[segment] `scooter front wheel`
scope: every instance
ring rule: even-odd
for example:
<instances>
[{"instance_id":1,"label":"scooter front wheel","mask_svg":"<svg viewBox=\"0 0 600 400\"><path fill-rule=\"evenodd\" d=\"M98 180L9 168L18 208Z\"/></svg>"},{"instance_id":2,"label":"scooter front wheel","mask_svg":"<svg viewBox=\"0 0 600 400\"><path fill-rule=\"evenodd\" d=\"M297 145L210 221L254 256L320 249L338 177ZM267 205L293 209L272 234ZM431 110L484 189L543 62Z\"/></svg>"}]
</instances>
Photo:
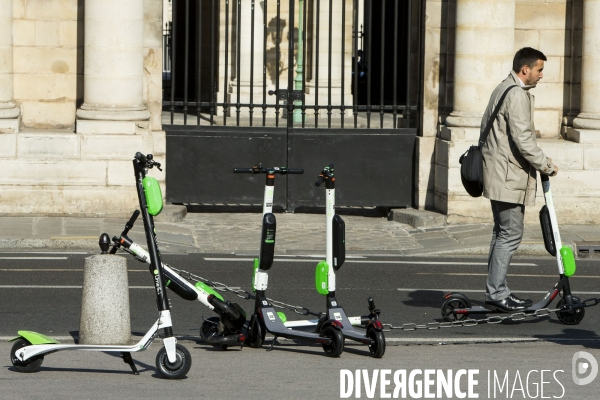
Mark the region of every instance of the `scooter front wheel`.
<instances>
[{"instance_id":1,"label":"scooter front wheel","mask_svg":"<svg viewBox=\"0 0 600 400\"><path fill-rule=\"evenodd\" d=\"M200 328L200 336L204 341L205 343L209 344L208 338L218 334L218 325L220 322L220 318L216 316L204 320ZM221 345L213 344L212 347L221 347L224 351L229 347L226 345Z\"/></svg>"},{"instance_id":2,"label":"scooter front wheel","mask_svg":"<svg viewBox=\"0 0 600 400\"><path fill-rule=\"evenodd\" d=\"M344 338L341 330L337 329L332 326L328 326L321 332L321 336L329 338L332 342L329 344L323 344L322 346L324 350L326 355L330 357L339 357L342 353L344 349Z\"/></svg>"},{"instance_id":3,"label":"scooter front wheel","mask_svg":"<svg viewBox=\"0 0 600 400\"><path fill-rule=\"evenodd\" d=\"M582 321L585 315L585 308L583 306L575 308L571 310L557 311L556 314L559 320L563 323L567 325L575 325ZM564 299L561 299L556 306L561 309L566 303ZM580 299L577 297L571 297L574 305L581 303Z\"/></svg>"},{"instance_id":4,"label":"scooter front wheel","mask_svg":"<svg viewBox=\"0 0 600 400\"><path fill-rule=\"evenodd\" d=\"M18 371L28 373L36 371L42 364L44 357L43 355L39 355L31 358L25 361L22 361L17 358L16 354L18 350L32 344L24 338L20 338L15 341L10 353L11 361L13 365Z\"/></svg>"},{"instance_id":5,"label":"scooter front wheel","mask_svg":"<svg viewBox=\"0 0 600 400\"><path fill-rule=\"evenodd\" d=\"M386 348L386 344L383 332L382 331L378 331L370 327L367 332L367 336L374 342L368 346L372 357L376 358L380 358L384 355Z\"/></svg>"},{"instance_id":6,"label":"scooter front wheel","mask_svg":"<svg viewBox=\"0 0 600 400\"><path fill-rule=\"evenodd\" d=\"M249 333L246 342L250 347L255 348L259 348L263 345L266 335L266 331L264 330L260 321L255 315L253 315L250 322Z\"/></svg>"},{"instance_id":7,"label":"scooter front wheel","mask_svg":"<svg viewBox=\"0 0 600 400\"><path fill-rule=\"evenodd\" d=\"M185 377L191 368L192 361L191 356L187 348L180 344L176 344L176 359L174 363L169 362L165 347L161 348L156 357L156 366L158 371L163 378L170 379L181 379Z\"/></svg>"}]
</instances>

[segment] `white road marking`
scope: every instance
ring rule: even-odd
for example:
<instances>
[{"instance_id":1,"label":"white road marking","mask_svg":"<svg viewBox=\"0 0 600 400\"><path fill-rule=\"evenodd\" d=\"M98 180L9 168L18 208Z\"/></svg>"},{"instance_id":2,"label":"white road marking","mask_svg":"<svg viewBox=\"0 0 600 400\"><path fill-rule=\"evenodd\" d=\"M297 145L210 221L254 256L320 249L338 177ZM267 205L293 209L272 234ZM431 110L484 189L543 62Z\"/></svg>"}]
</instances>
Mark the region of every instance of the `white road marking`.
<instances>
[{"instance_id":1,"label":"white road marking","mask_svg":"<svg viewBox=\"0 0 600 400\"><path fill-rule=\"evenodd\" d=\"M420 265L452 265L487 266L487 262L463 262L459 261L453 262L418 261L382 260L384 261L368 260L347 260L344 262L351 263L382 264L397 264ZM245 261L245 262L254 260L254 258L211 258L205 257L204 261ZM316 260L308 259L276 259L273 261L286 262L313 262ZM511 263L512 266L537 266L537 264L531 263Z\"/></svg>"},{"instance_id":2,"label":"white road marking","mask_svg":"<svg viewBox=\"0 0 600 400\"><path fill-rule=\"evenodd\" d=\"M0 260L66 260L69 258L67 257L0 257Z\"/></svg>"},{"instance_id":3,"label":"white road marking","mask_svg":"<svg viewBox=\"0 0 600 400\"><path fill-rule=\"evenodd\" d=\"M82 286L74 286L42 285L0 285L0 289L82 289ZM129 286L129 289L154 289L154 286Z\"/></svg>"},{"instance_id":4,"label":"white road marking","mask_svg":"<svg viewBox=\"0 0 600 400\"><path fill-rule=\"evenodd\" d=\"M409 292L418 291L436 291L448 293L450 292L471 293L485 293L485 290L458 289L447 289L443 288L439 289L435 288L397 288L397 291ZM539 294L545 294L549 291L537 291L523 290L519 290L518 293ZM600 295L600 292L586 292L576 291L572 293L575 295L581 294L590 295Z\"/></svg>"},{"instance_id":5,"label":"white road marking","mask_svg":"<svg viewBox=\"0 0 600 400\"><path fill-rule=\"evenodd\" d=\"M77 252L57 251L52 252L44 251L46 252L38 251L25 252L23 251L0 251L0 254L69 254L73 255L82 254L89 254L89 252Z\"/></svg>"},{"instance_id":6,"label":"white road marking","mask_svg":"<svg viewBox=\"0 0 600 400\"><path fill-rule=\"evenodd\" d=\"M84 270L80 268L76 269L69 269L63 268L64 269L41 268L14 268L10 269L8 268L4 268L0 270L0 271L11 272L79 272ZM136 270L128 269L128 272L148 272L148 270Z\"/></svg>"},{"instance_id":7,"label":"white road marking","mask_svg":"<svg viewBox=\"0 0 600 400\"><path fill-rule=\"evenodd\" d=\"M487 273L441 273L437 272L433 273L425 272L418 272L417 275L445 275L468 276L487 276ZM527 274L526 274L509 274L506 276L513 277L534 277L553 278L557 278L558 274L552 275ZM600 276L584 276L574 275L568 278L600 278Z\"/></svg>"}]
</instances>

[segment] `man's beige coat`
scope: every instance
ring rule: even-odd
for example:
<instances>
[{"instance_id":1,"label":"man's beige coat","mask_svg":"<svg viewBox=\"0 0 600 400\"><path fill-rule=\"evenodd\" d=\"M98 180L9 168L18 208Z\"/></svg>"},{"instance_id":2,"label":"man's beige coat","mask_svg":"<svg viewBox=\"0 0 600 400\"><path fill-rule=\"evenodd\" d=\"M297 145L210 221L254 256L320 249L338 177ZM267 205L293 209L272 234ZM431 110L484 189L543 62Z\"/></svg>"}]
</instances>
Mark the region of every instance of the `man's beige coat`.
<instances>
[{"instance_id":1,"label":"man's beige coat","mask_svg":"<svg viewBox=\"0 0 600 400\"><path fill-rule=\"evenodd\" d=\"M537 144L533 119L534 107L534 96L529 93L529 89L534 86L520 86L520 81L516 74L511 71L510 75L495 89L483 117L481 125L482 133L502 94L509 86L518 85L509 91L500 109L482 149L484 174L483 178L484 186L483 195L491 200L531 206L535 204L536 180L536 169L547 174L553 172L554 166Z\"/></svg>"}]
</instances>

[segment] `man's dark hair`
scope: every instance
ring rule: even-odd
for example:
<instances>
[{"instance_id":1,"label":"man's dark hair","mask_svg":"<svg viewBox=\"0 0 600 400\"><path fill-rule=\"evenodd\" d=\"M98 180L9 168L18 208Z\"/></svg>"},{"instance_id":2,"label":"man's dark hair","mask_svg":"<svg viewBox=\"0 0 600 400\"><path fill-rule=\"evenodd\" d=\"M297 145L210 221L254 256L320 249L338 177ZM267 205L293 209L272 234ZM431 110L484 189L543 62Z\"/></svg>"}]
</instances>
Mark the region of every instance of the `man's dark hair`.
<instances>
[{"instance_id":1,"label":"man's dark hair","mask_svg":"<svg viewBox=\"0 0 600 400\"><path fill-rule=\"evenodd\" d=\"M548 61L547 60L546 56L540 51L530 47L525 47L518 50L514 57L513 62L513 70L515 73L519 73L522 67L526 65L533 69L538 60Z\"/></svg>"}]
</instances>

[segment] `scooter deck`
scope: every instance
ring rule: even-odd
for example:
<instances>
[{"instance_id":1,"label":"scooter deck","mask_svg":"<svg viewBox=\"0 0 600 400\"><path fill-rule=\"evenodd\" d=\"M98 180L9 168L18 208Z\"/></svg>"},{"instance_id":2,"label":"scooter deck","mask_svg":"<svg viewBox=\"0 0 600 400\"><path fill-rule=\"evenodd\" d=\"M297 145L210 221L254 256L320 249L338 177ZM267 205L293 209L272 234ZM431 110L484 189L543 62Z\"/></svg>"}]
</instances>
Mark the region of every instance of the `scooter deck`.
<instances>
[{"instance_id":1,"label":"scooter deck","mask_svg":"<svg viewBox=\"0 0 600 400\"><path fill-rule=\"evenodd\" d=\"M337 307L333 308L328 308L328 315L329 319L336 320L342 323L342 328L341 330L344 337L361 343L366 345L370 345L373 341L363 333L355 329L350 322L344 311L342 307Z\"/></svg>"},{"instance_id":2,"label":"scooter deck","mask_svg":"<svg viewBox=\"0 0 600 400\"><path fill-rule=\"evenodd\" d=\"M262 314L265 327L268 332L276 336L286 337L287 338L318 343L327 343L331 341L328 338L319 336L317 333L300 331L286 327L281 320L273 307L264 307L260 309Z\"/></svg>"},{"instance_id":3,"label":"scooter deck","mask_svg":"<svg viewBox=\"0 0 600 400\"><path fill-rule=\"evenodd\" d=\"M559 293L559 289L555 289L552 291L547 293L543 299L537 303L533 304L528 307L524 309L511 311L507 311L503 309L488 304L487 303L485 307L481 306L474 306L470 308L459 309L455 309L453 313L458 315L463 314L476 314L499 313L517 313L515 312L533 313L540 309L546 308Z\"/></svg>"}]
</instances>

